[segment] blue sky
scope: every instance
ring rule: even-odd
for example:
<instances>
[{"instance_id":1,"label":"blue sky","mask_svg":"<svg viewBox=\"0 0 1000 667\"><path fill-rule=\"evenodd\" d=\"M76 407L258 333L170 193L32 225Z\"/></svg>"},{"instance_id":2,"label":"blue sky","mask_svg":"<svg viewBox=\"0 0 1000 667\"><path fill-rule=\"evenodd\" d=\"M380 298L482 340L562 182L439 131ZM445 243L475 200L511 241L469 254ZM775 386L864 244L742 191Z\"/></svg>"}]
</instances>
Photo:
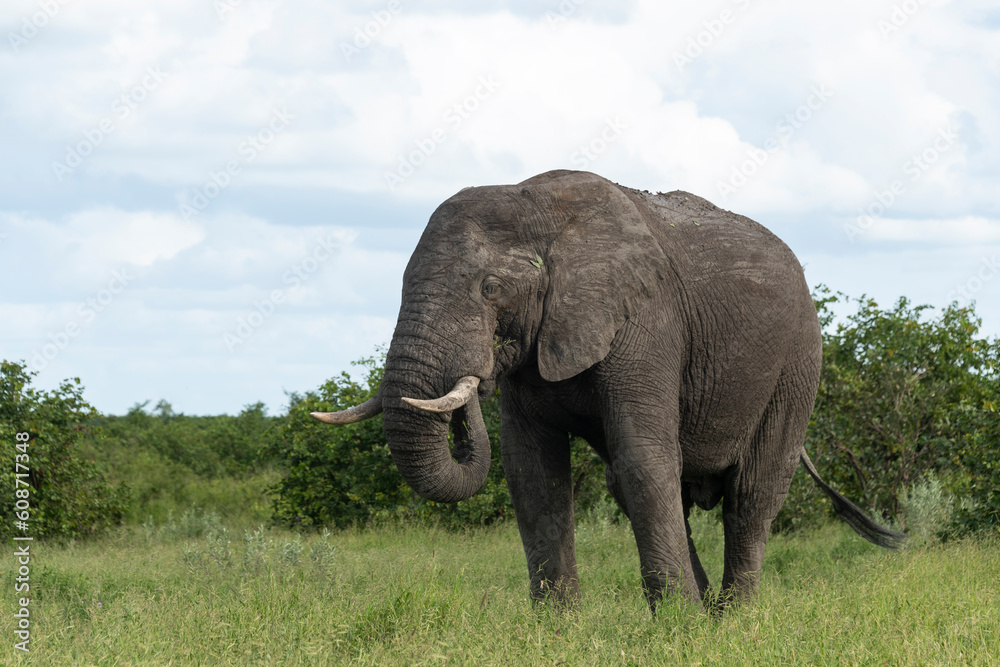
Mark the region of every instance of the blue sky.
<instances>
[{"instance_id":1,"label":"blue sky","mask_svg":"<svg viewBox=\"0 0 1000 667\"><path fill-rule=\"evenodd\" d=\"M515 182L553 168L584 168L630 186L653 190L685 189L763 223L788 242L806 267L807 280L889 305L902 295L936 306L975 298L985 334L1000 335L1000 13L990 2L855 1L809 5L787 0L694 3L584 0L484 2L184 0L168 3L115 0L10 0L0 8L0 158L0 358L28 360L42 388L79 375L93 405L120 414L139 401L165 399L185 414L233 413L260 399L276 414L286 405L285 391L308 391L390 340L398 307L402 270L435 205L465 186Z\"/></svg>"}]
</instances>

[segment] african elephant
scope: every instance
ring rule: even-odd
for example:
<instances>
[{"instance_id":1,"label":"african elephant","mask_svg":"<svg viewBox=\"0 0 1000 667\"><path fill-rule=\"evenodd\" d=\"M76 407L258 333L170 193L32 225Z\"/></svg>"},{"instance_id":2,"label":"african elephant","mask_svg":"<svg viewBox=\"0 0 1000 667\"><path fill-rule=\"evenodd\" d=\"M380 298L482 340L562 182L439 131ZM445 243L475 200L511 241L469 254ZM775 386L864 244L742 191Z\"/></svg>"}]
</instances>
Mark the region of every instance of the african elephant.
<instances>
[{"instance_id":1,"label":"african elephant","mask_svg":"<svg viewBox=\"0 0 1000 667\"><path fill-rule=\"evenodd\" d=\"M607 464L607 486L632 524L640 557L644 591L653 613L661 595L677 590L694 600L704 597L709 584L692 542L687 517L693 504L708 510L723 501L725 549L722 588L728 599L746 597L756 589L771 522L781 507L799 460L832 500L838 513L863 537L882 546L894 547L903 536L881 528L820 478L802 446L821 371L821 338L817 315L800 264L786 245L758 223L681 191L653 194L620 186L592 173L560 170L544 173L514 185L467 188L443 202L432 215L404 272L401 307L378 394L366 403L339 413L313 413L330 424L356 421L382 413L392 459L409 485L423 497L442 502L457 502L474 494L486 479L491 451L478 402L500 387L502 460L527 560L532 597L572 603L580 596L574 549L573 481L570 472L570 435L583 437ZM446 439L449 422L455 436L453 452Z\"/></svg>"}]
</instances>

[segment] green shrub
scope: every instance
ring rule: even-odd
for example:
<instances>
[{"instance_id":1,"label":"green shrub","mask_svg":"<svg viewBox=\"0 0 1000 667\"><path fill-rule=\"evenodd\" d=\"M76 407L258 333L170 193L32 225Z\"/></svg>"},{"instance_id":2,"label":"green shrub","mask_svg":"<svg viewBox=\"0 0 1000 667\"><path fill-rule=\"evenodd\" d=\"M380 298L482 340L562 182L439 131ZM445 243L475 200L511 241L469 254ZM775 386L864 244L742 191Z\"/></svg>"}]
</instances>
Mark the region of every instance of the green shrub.
<instances>
[{"instance_id":1,"label":"green shrub","mask_svg":"<svg viewBox=\"0 0 1000 667\"><path fill-rule=\"evenodd\" d=\"M957 512L961 510L975 510L976 504L967 497L958 503L953 493L947 490L937 475L931 473L927 473L913 485L902 492L899 499L905 523L905 528L910 537L909 544L915 546L930 544L938 541L953 529L957 518Z\"/></svg>"},{"instance_id":2,"label":"green shrub","mask_svg":"<svg viewBox=\"0 0 1000 667\"><path fill-rule=\"evenodd\" d=\"M3 361L0 367L0 437L9 462L0 476L0 512L5 519L0 525L0 535L7 537L14 533L15 472L14 468L15 434L22 431L30 434L30 443L27 449L30 487L30 513L28 534L35 537L78 537L95 535L121 523L129 501L129 489L125 483L112 484L108 482L104 466L87 457L88 447L103 442L107 437L97 423L100 414L83 399L83 389L78 378L64 381L53 391L42 391L29 387L34 374L21 363Z\"/></svg>"},{"instance_id":3,"label":"green shrub","mask_svg":"<svg viewBox=\"0 0 1000 667\"><path fill-rule=\"evenodd\" d=\"M410 504L409 490L391 463L380 416L348 426L334 427L321 423L309 416L309 412L341 410L367 400L378 387L382 370L372 359L357 363L369 369L368 386L363 387L352 381L346 373L325 383L315 392L308 392L304 396L293 394L290 408L270 445L269 453L286 472L283 477L272 489L275 516L278 521L291 525L330 525L343 526L368 523L377 514L398 514Z\"/></svg>"},{"instance_id":4,"label":"green shrub","mask_svg":"<svg viewBox=\"0 0 1000 667\"><path fill-rule=\"evenodd\" d=\"M264 447L279 419L267 416L264 403L247 404L239 415L192 416L176 413L167 401L161 400L151 413L146 411L147 402L135 404L124 417L104 417L101 423L108 435L124 445L130 451L155 451L168 461L178 464L204 478L214 478L226 476L251 475L271 465L263 456Z\"/></svg>"},{"instance_id":5,"label":"green shrub","mask_svg":"<svg viewBox=\"0 0 1000 667\"><path fill-rule=\"evenodd\" d=\"M207 508L219 514L230 524L243 527L270 520L271 504L265 490L280 476L274 465L260 456L262 446L271 436L270 431L280 419L266 416L260 404L248 406L239 416L194 417L174 414L148 414L137 405L124 417L103 417L100 423L107 436L100 444L99 457L108 464L111 481L127 481L132 492L132 500L125 518L126 523L166 522L169 514L179 516L195 508ZM207 453L197 471L188 465L198 459L201 435L206 435L205 441L212 443L224 442L229 433L237 444L229 443L222 450L225 454ZM239 428L240 421L258 421L256 426ZM162 401L159 410L165 413L169 405Z\"/></svg>"},{"instance_id":6,"label":"green shrub","mask_svg":"<svg viewBox=\"0 0 1000 667\"><path fill-rule=\"evenodd\" d=\"M952 526L964 531L1000 524L1000 415L997 408L1000 395L1000 341L977 338L980 323L972 308L946 307L938 317L927 317L928 306L913 306L903 297L891 309L881 309L873 299L857 299L857 310L834 328L832 305L849 301L842 295L832 295L823 287L816 304L824 327L823 371L806 443L807 450L825 479L862 507L876 507L886 516L897 516L902 524L908 523L902 495L927 473L935 473L959 505ZM829 505L805 474L800 470L774 527L780 530L792 530L831 513Z\"/></svg>"}]
</instances>

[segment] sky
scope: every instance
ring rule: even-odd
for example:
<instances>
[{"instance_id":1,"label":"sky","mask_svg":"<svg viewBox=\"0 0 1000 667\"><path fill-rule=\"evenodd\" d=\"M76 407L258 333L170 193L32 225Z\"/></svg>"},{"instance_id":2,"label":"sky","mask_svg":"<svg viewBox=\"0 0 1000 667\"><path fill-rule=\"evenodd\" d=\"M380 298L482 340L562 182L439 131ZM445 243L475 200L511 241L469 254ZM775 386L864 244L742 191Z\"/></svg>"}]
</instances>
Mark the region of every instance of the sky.
<instances>
[{"instance_id":1,"label":"sky","mask_svg":"<svg viewBox=\"0 0 1000 667\"><path fill-rule=\"evenodd\" d=\"M986 1L852 0L807 4L785 0L724 0L706 3L602 0L377 1L255 0L4 0L0 19L0 358L26 361L41 389L80 376L88 400L103 412L120 415L139 402L165 400L183 414L234 414L258 400L280 415L291 392L309 391L375 353L392 339L404 266L434 208L463 187L517 182L553 168L585 169L632 187L656 191L685 190L761 222L788 243L804 265L807 282L891 305L901 296L937 307L975 302L984 335L1000 335L1000 8Z\"/></svg>"}]
</instances>

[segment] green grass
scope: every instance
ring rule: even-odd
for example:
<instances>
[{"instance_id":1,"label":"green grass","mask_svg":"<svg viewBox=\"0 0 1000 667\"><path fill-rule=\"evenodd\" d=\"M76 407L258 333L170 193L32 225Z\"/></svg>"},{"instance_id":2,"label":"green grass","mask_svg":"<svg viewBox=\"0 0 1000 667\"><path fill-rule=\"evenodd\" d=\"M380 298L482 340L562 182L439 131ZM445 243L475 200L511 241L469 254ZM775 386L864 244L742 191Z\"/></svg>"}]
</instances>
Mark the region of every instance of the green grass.
<instances>
[{"instance_id":1,"label":"green grass","mask_svg":"<svg viewBox=\"0 0 1000 667\"><path fill-rule=\"evenodd\" d=\"M204 537L189 539L178 533L131 530L95 543L35 544L31 578L33 632L30 655L16 655L9 640L1 654L7 664L224 664L527 664L534 665L643 664L758 664L1000 665L1000 541L994 537L890 553L868 545L840 525L829 525L809 535L774 536L769 544L760 593L756 601L715 619L693 605L672 598L652 621L641 594L635 545L628 526L585 524L577 530L578 554L584 599L581 610L565 613L532 608L527 599L527 572L516 528L511 525L456 534L428 528L388 528L303 537L275 530L248 536L211 527ZM703 514L694 527L709 577L718 582L721 571L721 530ZM4 557L3 637L12 638L14 558Z\"/></svg>"}]
</instances>

